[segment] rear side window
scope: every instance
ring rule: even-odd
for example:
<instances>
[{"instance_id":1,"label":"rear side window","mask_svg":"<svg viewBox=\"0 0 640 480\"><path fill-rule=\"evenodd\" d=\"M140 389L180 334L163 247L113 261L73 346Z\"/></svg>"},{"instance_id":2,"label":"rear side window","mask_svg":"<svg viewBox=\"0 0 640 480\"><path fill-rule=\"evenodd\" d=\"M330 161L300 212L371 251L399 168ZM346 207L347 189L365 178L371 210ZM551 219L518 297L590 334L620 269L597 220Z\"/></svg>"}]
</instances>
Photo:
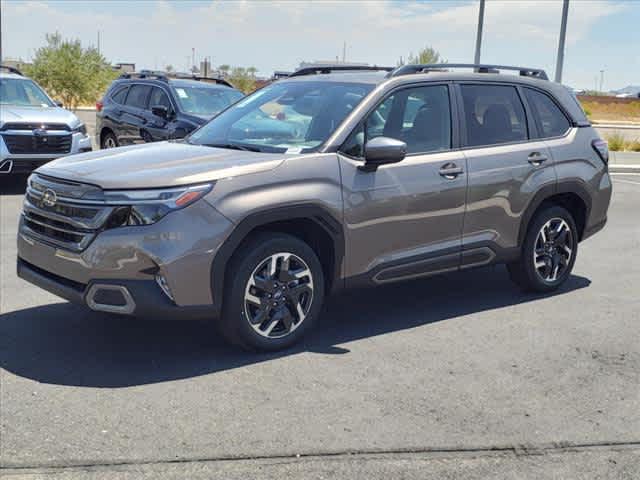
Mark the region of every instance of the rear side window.
<instances>
[{"instance_id":1,"label":"rear side window","mask_svg":"<svg viewBox=\"0 0 640 480\"><path fill-rule=\"evenodd\" d=\"M461 89L465 113L467 136L467 146L480 146L501 144L528 140L528 135L525 110L515 87L499 85L461 85Z\"/></svg>"},{"instance_id":2,"label":"rear side window","mask_svg":"<svg viewBox=\"0 0 640 480\"><path fill-rule=\"evenodd\" d=\"M126 105L137 108L145 109L147 105L147 101L151 87L146 85L132 85L130 89L129 93L126 99Z\"/></svg>"},{"instance_id":3,"label":"rear side window","mask_svg":"<svg viewBox=\"0 0 640 480\"><path fill-rule=\"evenodd\" d=\"M545 138L561 136L565 134L570 127L570 124L563 112L560 109L546 94L529 88L524 89L527 101L532 111L541 137Z\"/></svg>"},{"instance_id":4,"label":"rear side window","mask_svg":"<svg viewBox=\"0 0 640 480\"><path fill-rule=\"evenodd\" d=\"M111 96L112 101L119 104L124 104L128 88L128 86L124 86L116 90Z\"/></svg>"}]
</instances>

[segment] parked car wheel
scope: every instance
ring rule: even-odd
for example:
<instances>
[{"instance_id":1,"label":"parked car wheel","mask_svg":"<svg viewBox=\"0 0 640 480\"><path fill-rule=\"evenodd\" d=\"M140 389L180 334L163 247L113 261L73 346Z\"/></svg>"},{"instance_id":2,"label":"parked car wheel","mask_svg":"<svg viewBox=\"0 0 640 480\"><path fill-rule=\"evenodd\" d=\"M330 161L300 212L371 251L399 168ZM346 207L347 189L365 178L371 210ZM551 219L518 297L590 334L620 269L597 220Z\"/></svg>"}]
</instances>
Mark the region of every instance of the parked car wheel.
<instances>
[{"instance_id":1,"label":"parked car wheel","mask_svg":"<svg viewBox=\"0 0 640 480\"><path fill-rule=\"evenodd\" d=\"M320 312L324 298L324 277L321 264L315 252L304 242L293 236L277 233L265 233L257 236L240 248L230 263L227 280L229 286L225 291L223 302L222 316L219 322L222 333L229 341L246 349L260 351L274 351L289 347L298 341L315 323Z\"/></svg>"},{"instance_id":2,"label":"parked car wheel","mask_svg":"<svg viewBox=\"0 0 640 480\"><path fill-rule=\"evenodd\" d=\"M508 270L513 281L526 291L549 292L558 288L569 276L575 263L578 247L578 233L573 217L565 208L558 206L551 206L542 210L535 215L530 224L523 244L520 259L516 262L508 265Z\"/></svg>"},{"instance_id":3,"label":"parked car wheel","mask_svg":"<svg viewBox=\"0 0 640 480\"><path fill-rule=\"evenodd\" d=\"M104 149L115 148L119 146L118 141L114 133L109 131L105 133L102 137L101 144L101 149Z\"/></svg>"}]
</instances>

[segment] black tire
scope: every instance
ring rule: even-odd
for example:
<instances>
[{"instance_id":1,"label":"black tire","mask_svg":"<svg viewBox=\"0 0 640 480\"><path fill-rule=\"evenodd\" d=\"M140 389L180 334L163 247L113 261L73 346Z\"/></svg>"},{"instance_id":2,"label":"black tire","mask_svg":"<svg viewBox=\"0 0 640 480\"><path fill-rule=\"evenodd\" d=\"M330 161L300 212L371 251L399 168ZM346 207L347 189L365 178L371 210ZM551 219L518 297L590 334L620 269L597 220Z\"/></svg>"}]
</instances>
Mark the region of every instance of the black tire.
<instances>
[{"instance_id":1,"label":"black tire","mask_svg":"<svg viewBox=\"0 0 640 480\"><path fill-rule=\"evenodd\" d=\"M569 211L562 207L551 205L537 212L531 220L523 243L519 260L507 266L511 279L520 287L526 291L545 293L553 291L563 284L570 275L578 252L578 234L575 222ZM543 271L539 271L535 264L534 255L537 243L546 245L539 236L542 229L551 221L558 225L558 219L564 220L570 233L562 239L567 242L566 247L570 249L570 254L566 253L565 247L551 245L547 247L551 250L537 249L544 252L539 257L542 263L548 264L539 268ZM561 273L553 274L556 264L562 269ZM547 243L554 243L551 238ZM568 255L570 258L561 258ZM560 261L555 260L560 257Z\"/></svg>"},{"instance_id":2,"label":"black tire","mask_svg":"<svg viewBox=\"0 0 640 480\"><path fill-rule=\"evenodd\" d=\"M100 144L101 149L105 149L118 147L119 145L117 138L113 132L109 131L108 131L102 135L101 142L101 146Z\"/></svg>"},{"instance_id":3,"label":"black tire","mask_svg":"<svg viewBox=\"0 0 640 480\"><path fill-rule=\"evenodd\" d=\"M287 348L298 342L314 325L320 313L324 297L324 276L321 264L316 254L306 243L295 237L285 234L268 232L259 234L242 244L230 261L226 274L222 313L218 323L222 334L228 341L244 349L254 351L275 351ZM286 265L305 265L301 271L310 271L310 275L300 280L285 281L275 290L287 289L286 293L272 290L251 290L257 288L250 285L250 280L258 278L263 279L268 278L269 288L275 288L275 284L279 283L285 269L281 269L274 276L254 274L263 265L271 265L271 258L283 252L292 254ZM310 282L311 286L310 292L303 293L302 302L298 295L296 305L304 303L305 316L301 317L293 305L294 300L288 296L293 294ZM289 325L280 319L270 334L263 335L276 317L287 316ZM248 291L260 299L260 307L245 298ZM276 308L271 306L271 301L277 299L284 303ZM282 267L284 263L283 257L277 257L274 263ZM255 323L257 318L266 318L261 322ZM259 272L267 273L268 266ZM255 327L251 325L250 316L254 321ZM301 322L294 324L295 320L301 318ZM257 332L263 325L262 334ZM270 305L262 307L264 302Z\"/></svg>"}]
</instances>

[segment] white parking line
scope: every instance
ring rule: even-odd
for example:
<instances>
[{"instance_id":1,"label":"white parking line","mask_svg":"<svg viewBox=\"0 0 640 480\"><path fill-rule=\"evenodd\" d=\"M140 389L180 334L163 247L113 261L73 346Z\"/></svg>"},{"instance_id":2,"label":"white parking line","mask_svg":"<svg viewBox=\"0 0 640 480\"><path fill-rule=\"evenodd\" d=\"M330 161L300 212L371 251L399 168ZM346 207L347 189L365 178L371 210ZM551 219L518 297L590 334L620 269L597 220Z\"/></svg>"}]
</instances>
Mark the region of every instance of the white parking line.
<instances>
[{"instance_id":1,"label":"white parking line","mask_svg":"<svg viewBox=\"0 0 640 480\"><path fill-rule=\"evenodd\" d=\"M636 185L640 185L640 182L635 182L627 180L620 179L616 179L615 182L620 182L630 184Z\"/></svg>"}]
</instances>

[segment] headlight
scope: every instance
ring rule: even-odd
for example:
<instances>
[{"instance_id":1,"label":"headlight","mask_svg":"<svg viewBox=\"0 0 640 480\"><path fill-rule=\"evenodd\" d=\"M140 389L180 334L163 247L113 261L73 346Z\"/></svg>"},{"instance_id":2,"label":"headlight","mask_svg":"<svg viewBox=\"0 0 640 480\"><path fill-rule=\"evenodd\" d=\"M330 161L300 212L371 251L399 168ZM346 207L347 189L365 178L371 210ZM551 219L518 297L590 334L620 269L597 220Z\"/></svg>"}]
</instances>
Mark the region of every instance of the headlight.
<instances>
[{"instance_id":1,"label":"headlight","mask_svg":"<svg viewBox=\"0 0 640 480\"><path fill-rule=\"evenodd\" d=\"M72 133L80 133L86 135L87 133L86 125L82 123L76 127L72 129Z\"/></svg>"},{"instance_id":2,"label":"headlight","mask_svg":"<svg viewBox=\"0 0 640 480\"><path fill-rule=\"evenodd\" d=\"M200 199L212 190L213 184L205 184L203 185L166 189L115 191L106 191L102 193L102 200L107 204L116 206L106 224L106 228L114 228L122 226L143 225L154 224L170 212L184 208Z\"/></svg>"}]
</instances>

